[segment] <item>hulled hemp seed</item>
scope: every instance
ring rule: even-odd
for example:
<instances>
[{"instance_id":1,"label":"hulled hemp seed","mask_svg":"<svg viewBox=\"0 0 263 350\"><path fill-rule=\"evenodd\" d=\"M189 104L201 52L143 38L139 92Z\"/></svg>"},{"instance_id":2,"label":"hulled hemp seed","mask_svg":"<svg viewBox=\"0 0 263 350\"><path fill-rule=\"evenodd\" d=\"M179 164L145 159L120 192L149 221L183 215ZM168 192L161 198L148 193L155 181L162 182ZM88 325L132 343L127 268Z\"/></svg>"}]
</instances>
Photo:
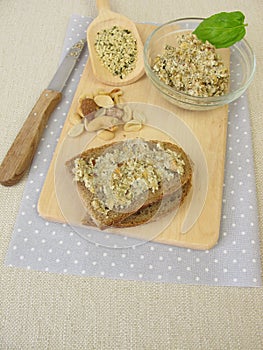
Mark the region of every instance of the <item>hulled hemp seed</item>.
<instances>
[{"instance_id":1,"label":"hulled hemp seed","mask_svg":"<svg viewBox=\"0 0 263 350\"><path fill-rule=\"evenodd\" d=\"M123 29L116 26L111 27L113 28L103 30L98 32L95 43L95 48L103 64L114 76L118 76L123 79L135 68L137 56L137 43L131 31L127 29Z\"/></svg>"}]
</instances>

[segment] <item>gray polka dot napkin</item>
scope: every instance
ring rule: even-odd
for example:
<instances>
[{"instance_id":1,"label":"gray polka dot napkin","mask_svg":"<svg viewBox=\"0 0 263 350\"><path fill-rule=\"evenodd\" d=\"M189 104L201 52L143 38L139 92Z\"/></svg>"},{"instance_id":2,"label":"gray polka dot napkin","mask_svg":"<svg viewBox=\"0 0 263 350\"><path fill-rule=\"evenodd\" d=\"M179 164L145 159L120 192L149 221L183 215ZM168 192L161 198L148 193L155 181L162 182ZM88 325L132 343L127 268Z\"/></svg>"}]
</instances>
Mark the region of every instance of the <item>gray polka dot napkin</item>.
<instances>
[{"instance_id":1,"label":"gray polka dot napkin","mask_svg":"<svg viewBox=\"0 0 263 350\"><path fill-rule=\"evenodd\" d=\"M140 245L136 240L122 243L129 238L90 230L86 239L77 233L69 225L49 222L39 216L36 209L39 196L58 139L76 88L88 56L86 49L65 88L62 100L50 119L33 162L5 262L8 266L56 273L117 279L140 280L156 282L225 286L262 286L261 278L256 195L252 146L248 105L246 95L241 96L238 101L230 104L224 190L220 238L217 247L206 251L197 251L149 242ZM70 19L62 57L72 44L85 36L87 27L92 19L74 15ZM235 73L235 63L231 62L231 68ZM96 242L92 239L96 233ZM121 245L123 248L113 248Z\"/></svg>"}]
</instances>

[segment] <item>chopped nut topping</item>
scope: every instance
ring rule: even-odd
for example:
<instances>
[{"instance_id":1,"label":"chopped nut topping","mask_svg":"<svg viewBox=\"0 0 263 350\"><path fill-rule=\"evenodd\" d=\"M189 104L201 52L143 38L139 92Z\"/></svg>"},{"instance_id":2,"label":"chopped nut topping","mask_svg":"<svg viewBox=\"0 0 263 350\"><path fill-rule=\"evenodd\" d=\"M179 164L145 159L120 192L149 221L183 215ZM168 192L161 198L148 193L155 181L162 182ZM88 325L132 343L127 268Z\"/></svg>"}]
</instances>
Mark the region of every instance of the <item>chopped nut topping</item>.
<instances>
[{"instance_id":1,"label":"chopped nut topping","mask_svg":"<svg viewBox=\"0 0 263 350\"><path fill-rule=\"evenodd\" d=\"M97 33L97 37L95 43L95 47L98 54L103 64L114 76L118 76L122 79L134 69L136 64L137 52L137 43L130 30L121 28L114 26L109 29L105 29Z\"/></svg>"},{"instance_id":2,"label":"chopped nut topping","mask_svg":"<svg viewBox=\"0 0 263 350\"><path fill-rule=\"evenodd\" d=\"M178 38L176 47L167 44L163 53L158 55L155 59L152 68L161 81L181 92L194 96L204 97L217 96L225 94L228 88L229 80L229 73L223 62L221 57L217 54L214 46L208 42L204 43L197 38L196 35L190 33L188 34L184 34L179 37Z\"/></svg>"}]
</instances>

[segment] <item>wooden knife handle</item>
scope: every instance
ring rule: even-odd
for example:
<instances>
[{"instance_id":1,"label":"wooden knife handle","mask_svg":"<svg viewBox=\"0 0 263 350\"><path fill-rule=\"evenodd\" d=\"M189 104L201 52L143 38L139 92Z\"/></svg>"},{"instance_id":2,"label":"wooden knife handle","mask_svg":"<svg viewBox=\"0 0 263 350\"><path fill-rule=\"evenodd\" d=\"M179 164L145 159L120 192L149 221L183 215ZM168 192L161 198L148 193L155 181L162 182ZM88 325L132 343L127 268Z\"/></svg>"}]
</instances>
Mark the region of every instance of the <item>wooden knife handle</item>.
<instances>
[{"instance_id":1,"label":"wooden knife handle","mask_svg":"<svg viewBox=\"0 0 263 350\"><path fill-rule=\"evenodd\" d=\"M49 90L44 90L27 118L5 157L0 167L0 183L5 186L11 186L17 183L23 176L29 167L32 161L44 128L50 115L61 99L62 95L60 92Z\"/></svg>"}]
</instances>

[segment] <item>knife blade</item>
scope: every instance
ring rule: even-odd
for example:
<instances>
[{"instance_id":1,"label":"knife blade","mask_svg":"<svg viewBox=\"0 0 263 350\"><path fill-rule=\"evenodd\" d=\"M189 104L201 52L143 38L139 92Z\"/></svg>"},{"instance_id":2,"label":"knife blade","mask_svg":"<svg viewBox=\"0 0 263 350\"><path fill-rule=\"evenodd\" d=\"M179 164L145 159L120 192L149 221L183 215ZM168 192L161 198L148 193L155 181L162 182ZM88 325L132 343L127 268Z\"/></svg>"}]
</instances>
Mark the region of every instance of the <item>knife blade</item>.
<instances>
[{"instance_id":1,"label":"knife blade","mask_svg":"<svg viewBox=\"0 0 263 350\"><path fill-rule=\"evenodd\" d=\"M51 114L62 98L62 91L86 43L86 39L81 39L71 47L58 68L53 78L48 86L41 94L27 118L2 162L0 166L0 183L5 186L11 186L17 183L24 175L31 164L45 126Z\"/></svg>"}]
</instances>

